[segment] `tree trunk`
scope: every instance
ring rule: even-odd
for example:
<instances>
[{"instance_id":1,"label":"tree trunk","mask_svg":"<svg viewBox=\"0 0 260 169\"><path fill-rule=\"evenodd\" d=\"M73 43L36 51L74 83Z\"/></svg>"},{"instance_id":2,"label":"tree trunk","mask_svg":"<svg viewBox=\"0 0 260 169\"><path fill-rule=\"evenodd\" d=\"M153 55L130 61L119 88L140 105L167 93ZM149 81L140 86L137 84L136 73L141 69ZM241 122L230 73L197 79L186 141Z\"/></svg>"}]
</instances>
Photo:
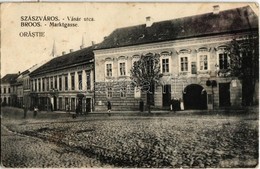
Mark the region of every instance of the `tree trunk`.
<instances>
[{"instance_id":1,"label":"tree trunk","mask_svg":"<svg viewBox=\"0 0 260 169\"><path fill-rule=\"evenodd\" d=\"M151 113L150 104L150 92L148 90L147 97L147 101L148 113Z\"/></svg>"}]
</instances>

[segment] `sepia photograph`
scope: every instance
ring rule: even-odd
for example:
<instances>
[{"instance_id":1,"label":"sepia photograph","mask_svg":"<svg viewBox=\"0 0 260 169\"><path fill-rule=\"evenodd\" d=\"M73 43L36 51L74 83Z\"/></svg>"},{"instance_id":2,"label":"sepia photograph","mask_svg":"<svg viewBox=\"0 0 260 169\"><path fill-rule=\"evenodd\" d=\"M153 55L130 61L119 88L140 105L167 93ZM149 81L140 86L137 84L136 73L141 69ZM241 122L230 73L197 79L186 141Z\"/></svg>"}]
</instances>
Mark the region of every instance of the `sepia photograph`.
<instances>
[{"instance_id":1,"label":"sepia photograph","mask_svg":"<svg viewBox=\"0 0 260 169\"><path fill-rule=\"evenodd\" d=\"M1 91L0 107L1 111L1 167L6 168L259 168L259 162L259 4L255 2L96 2L21 2L19 3L1 3L0 7Z\"/></svg>"}]
</instances>

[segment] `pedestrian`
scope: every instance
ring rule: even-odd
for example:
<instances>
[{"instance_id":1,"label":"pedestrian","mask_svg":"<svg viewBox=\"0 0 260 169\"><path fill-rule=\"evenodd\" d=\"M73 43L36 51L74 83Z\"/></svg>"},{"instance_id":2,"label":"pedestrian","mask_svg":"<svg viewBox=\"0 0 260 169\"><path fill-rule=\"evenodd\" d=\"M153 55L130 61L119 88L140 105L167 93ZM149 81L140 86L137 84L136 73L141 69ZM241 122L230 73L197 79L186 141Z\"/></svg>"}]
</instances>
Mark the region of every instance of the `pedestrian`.
<instances>
[{"instance_id":1,"label":"pedestrian","mask_svg":"<svg viewBox=\"0 0 260 169\"><path fill-rule=\"evenodd\" d=\"M171 99L170 110L175 112L175 100L173 99Z\"/></svg>"},{"instance_id":2,"label":"pedestrian","mask_svg":"<svg viewBox=\"0 0 260 169\"><path fill-rule=\"evenodd\" d=\"M180 97L179 101L180 99L180 109L183 110L184 110L184 104L182 99Z\"/></svg>"},{"instance_id":3,"label":"pedestrian","mask_svg":"<svg viewBox=\"0 0 260 169\"><path fill-rule=\"evenodd\" d=\"M140 112L143 112L144 108L144 103L142 99L141 99L139 104L139 108Z\"/></svg>"},{"instance_id":4,"label":"pedestrian","mask_svg":"<svg viewBox=\"0 0 260 169\"><path fill-rule=\"evenodd\" d=\"M28 117L27 116L27 108L24 104L23 106L24 114L24 118Z\"/></svg>"},{"instance_id":5,"label":"pedestrian","mask_svg":"<svg viewBox=\"0 0 260 169\"><path fill-rule=\"evenodd\" d=\"M108 110L107 111L109 116L111 116L111 102L109 100L107 103L107 108Z\"/></svg>"},{"instance_id":6,"label":"pedestrian","mask_svg":"<svg viewBox=\"0 0 260 169\"><path fill-rule=\"evenodd\" d=\"M66 104L66 112L69 113L70 113L70 109L68 104Z\"/></svg>"},{"instance_id":7,"label":"pedestrian","mask_svg":"<svg viewBox=\"0 0 260 169\"><path fill-rule=\"evenodd\" d=\"M36 117L38 112L38 107L36 106L35 105L34 110L33 117Z\"/></svg>"}]
</instances>

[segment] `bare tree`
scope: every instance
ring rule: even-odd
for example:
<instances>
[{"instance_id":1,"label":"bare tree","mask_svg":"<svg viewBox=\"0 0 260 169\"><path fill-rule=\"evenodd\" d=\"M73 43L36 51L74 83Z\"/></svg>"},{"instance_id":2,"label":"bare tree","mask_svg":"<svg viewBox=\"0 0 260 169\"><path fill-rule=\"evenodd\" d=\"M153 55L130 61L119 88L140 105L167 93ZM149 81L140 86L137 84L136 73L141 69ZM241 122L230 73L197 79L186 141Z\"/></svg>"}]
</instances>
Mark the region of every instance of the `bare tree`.
<instances>
[{"instance_id":1,"label":"bare tree","mask_svg":"<svg viewBox=\"0 0 260 169\"><path fill-rule=\"evenodd\" d=\"M153 105L154 99L154 88L156 84L159 84L160 79L162 76L162 74L160 72L160 56L159 54L155 54L149 53L145 55L142 55L140 59L141 60L136 61L133 66L131 70L131 77L137 86L142 88L142 92L146 92L147 94L147 101L148 111L150 114L151 110L150 107L152 103Z\"/></svg>"}]
</instances>

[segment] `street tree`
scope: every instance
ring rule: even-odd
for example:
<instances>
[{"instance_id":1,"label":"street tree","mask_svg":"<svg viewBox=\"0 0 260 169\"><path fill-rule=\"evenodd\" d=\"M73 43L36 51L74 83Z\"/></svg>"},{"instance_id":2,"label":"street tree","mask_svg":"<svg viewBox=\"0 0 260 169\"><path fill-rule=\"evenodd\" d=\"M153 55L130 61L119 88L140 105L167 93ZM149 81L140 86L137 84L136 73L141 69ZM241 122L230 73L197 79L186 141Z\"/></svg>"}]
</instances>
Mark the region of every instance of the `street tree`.
<instances>
[{"instance_id":1,"label":"street tree","mask_svg":"<svg viewBox=\"0 0 260 169\"><path fill-rule=\"evenodd\" d=\"M147 100L148 112L150 113L151 111L150 106L155 103L154 102L154 91L155 85L159 84L160 79L162 76L162 74L160 70L160 55L156 53L155 54L151 53L149 53L145 55L141 55L141 57L138 61L134 62L134 64L130 71L131 71L131 77L137 87L140 87L142 90L142 92L146 92L147 96Z\"/></svg>"},{"instance_id":2,"label":"street tree","mask_svg":"<svg viewBox=\"0 0 260 169\"><path fill-rule=\"evenodd\" d=\"M230 44L230 46L228 50L228 52L230 59L230 63L229 70L230 76L234 77L238 77L241 80L242 84L242 105L247 106L253 105L254 101L258 99L253 99L256 97L255 94L256 84L258 83L259 79L259 40L256 36L250 35L245 38L241 40L239 40L233 39Z\"/></svg>"}]
</instances>

